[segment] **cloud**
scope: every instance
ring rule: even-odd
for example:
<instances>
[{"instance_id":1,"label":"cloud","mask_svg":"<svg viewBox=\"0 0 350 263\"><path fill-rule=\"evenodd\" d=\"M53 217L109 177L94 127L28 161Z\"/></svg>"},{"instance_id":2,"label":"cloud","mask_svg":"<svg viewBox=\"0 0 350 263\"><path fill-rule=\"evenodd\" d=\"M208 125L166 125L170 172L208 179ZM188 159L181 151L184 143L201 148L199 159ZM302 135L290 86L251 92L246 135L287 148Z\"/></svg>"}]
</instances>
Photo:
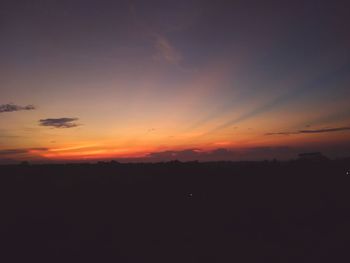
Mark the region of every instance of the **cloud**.
<instances>
[{"instance_id":1,"label":"cloud","mask_svg":"<svg viewBox=\"0 0 350 263\"><path fill-rule=\"evenodd\" d=\"M343 131L350 130L350 127L339 127L337 128L330 128L326 129L310 130L300 130L299 133L317 133L332 132Z\"/></svg>"},{"instance_id":2,"label":"cloud","mask_svg":"<svg viewBox=\"0 0 350 263\"><path fill-rule=\"evenodd\" d=\"M151 153L146 157L155 160L172 160L176 159L183 160L192 160L197 158L201 156L203 154L197 149L185 149L187 150L175 151L169 151L155 152Z\"/></svg>"},{"instance_id":3,"label":"cloud","mask_svg":"<svg viewBox=\"0 0 350 263\"><path fill-rule=\"evenodd\" d=\"M236 156L236 152L229 149L222 148L218 148L210 151L204 151L200 149L188 149L176 151L168 150L170 151L155 152L151 153L146 156L146 160L151 162L168 161L172 160L189 161L197 160L204 161L227 160L233 160Z\"/></svg>"},{"instance_id":4,"label":"cloud","mask_svg":"<svg viewBox=\"0 0 350 263\"><path fill-rule=\"evenodd\" d=\"M156 132L155 131L157 130L155 128L151 128L149 129L148 129L146 133Z\"/></svg>"},{"instance_id":5,"label":"cloud","mask_svg":"<svg viewBox=\"0 0 350 263\"><path fill-rule=\"evenodd\" d=\"M137 160L135 161L158 162L175 160L184 161L192 161L196 160L201 161L236 161L259 160L272 159L276 158L285 160L294 158L300 150L286 146L260 146L262 147L238 148L237 149L231 148L218 148L207 151L199 149L171 150L167 151L155 152L149 153L146 157L141 160Z\"/></svg>"},{"instance_id":6,"label":"cloud","mask_svg":"<svg viewBox=\"0 0 350 263\"><path fill-rule=\"evenodd\" d=\"M0 138L9 138L7 139L14 138L20 138L23 136L14 135L0 134Z\"/></svg>"},{"instance_id":7,"label":"cloud","mask_svg":"<svg viewBox=\"0 0 350 263\"><path fill-rule=\"evenodd\" d=\"M37 152L46 151L49 149L47 148L20 148L16 149L8 149L0 150L0 156L16 155L21 154L27 154L33 152Z\"/></svg>"},{"instance_id":8,"label":"cloud","mask_svg":"<svg viewBox=\"0 0 350 263\"><path fill-rule=\"evenodd\" d=\"M264 135L290 135L303 134L307 134L324 133L332 132L345 131L349 131L350 129L350 127L337 127L335 128L315 129L311 130L303 130L287 132L283 132L267 133Z\"/></svg>"},{"instance_id":9,"label":"cloud","mask_svg":"<svg viewBox=\"0 0 350 263\"><path fill-rule=\"evenodd\" d=\"M78 124L74 122L78 120L78 118L50 118L46 119L43 119L39 120L39 125L44 126L46 126L56 128L70 128L77 127L78 125Z\"/></svg>"},{"instance_id":10,"label":"cloud","mask_svg":"<svg viewBox=\"0 0 350 263\"><path fill-rule=\"evenodd\" d=\"M158 32L169 32L169 26L167 30L161 30L160 28L156 28L151 24L150 26L149 22L142 19L143 15L138 14L136 6L133 2L129 2L129 9L130 15L134 21L135 25L149 38L150 38L153 43L155 49L157 53L153 55L153 59L157 61L164 61L170 64L178 65L183 59L181 52L178 51L164 35ZM171 26L172 30L179 30L185 26L181 26L177 25L175 26ZM179 20L182 24L184 21L184 14L185 13L181 12L181 17ZM163 26L167 24L163 22L160 24ZM154 18L152 16L152 21Z\"/></svg>"},{"instance_id":11,"label":"cloud","mask_svg":"<svg viewBox=\"0 0 350 263\"><path fill-rule=\"evenodd\" d=\"M294 132L273 132L271 133L265 133L266 136L279 135L287 135L298 134Z\"/></svg>"},{"instance_id":12,"label":"cloud","mask_svg":"<svg viewBox=\"0 0 350 263\"><path fill-rule=\"evenodd\" d=\"M37 109L33 105L21 106L10 103L11 104L1 104L0 107L0 113L11 112L21 111L26 110L33 110Z\"/></svg>"},{"instance_id":13,"label":"cloud","mask_svg":"<svg viewBox=\"0 0 350 263\"><path fill-rule=\"evenodd\" d=\"M16 148L14 149L0 149L0 164L14 164L24 160L31 161L43 161L46 159L41 155L44 153L50 150L47 148Z\"/></svg>"},{"instance_id":14,"label":"cloud","mask_svg":"<svg viewBox=\"0 0 350 263\"><path fill-rule=\"evenodd\" d=\"M174 47L171 44L165 37L158 34L155 34L155 41L154 45L157 51L157 55L156 53L155 58L157 60L163 60L171 64L179 64L179 62L183 59L181 53Z\"/></svg>"}]
</instances>

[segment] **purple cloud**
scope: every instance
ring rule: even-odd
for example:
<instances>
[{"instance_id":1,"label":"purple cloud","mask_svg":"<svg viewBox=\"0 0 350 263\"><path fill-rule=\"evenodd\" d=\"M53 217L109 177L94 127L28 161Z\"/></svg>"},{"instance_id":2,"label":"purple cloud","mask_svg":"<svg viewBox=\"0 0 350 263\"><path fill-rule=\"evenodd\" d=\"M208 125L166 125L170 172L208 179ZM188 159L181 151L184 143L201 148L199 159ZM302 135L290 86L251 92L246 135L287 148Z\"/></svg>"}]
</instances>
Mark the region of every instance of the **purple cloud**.
<instances>
[{"instance_id":1,"label":"purple cloud","mask_svg":"<svg viewBox=\"0 0 350 263\"><path fill-rule=\"evenodd\" d=\"M47 119L43 119L39 120L39 125L44 126L56 128L70 128L77 127L78 125L78 124L74 122L78 120L78 118L49 118Z\"/></svg>"},{"instance_id":2,"label":"purple cloud","mask_svg":"<svg viewBox=\"0 0 350 263\"><path fill-rule=\"evenodd\" d=\"M24 106L20 106L15 104L9 103L11 104L1 104L0 107L0 113L11 112L21 111L26 110L34 110L36 109L35 106L31 105Z\"/></svg>"}]
</instances>

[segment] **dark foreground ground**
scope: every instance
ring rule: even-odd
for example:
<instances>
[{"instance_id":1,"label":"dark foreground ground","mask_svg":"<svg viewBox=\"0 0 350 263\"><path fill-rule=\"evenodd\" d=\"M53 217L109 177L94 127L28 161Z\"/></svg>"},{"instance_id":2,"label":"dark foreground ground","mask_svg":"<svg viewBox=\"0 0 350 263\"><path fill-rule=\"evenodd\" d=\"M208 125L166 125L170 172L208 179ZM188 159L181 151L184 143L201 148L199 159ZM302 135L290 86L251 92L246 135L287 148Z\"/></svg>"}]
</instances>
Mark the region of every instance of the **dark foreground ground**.
<instances>
[{"instance_id":1,"label":"dark foreground ground","mask_svg":"<svg viewBox=\"0 0 350 263\"><path fill-rule=\"evenodd\" d=\"M202 163L128 164L17 166L0 166L0 217L1 262L180 262L349 262L350 244L350 176L345 175L350 168L347 161L330 161L319 163L304 163L300 162L278 163L269 162L253 163Z\"/></svg>"}]
</instances>

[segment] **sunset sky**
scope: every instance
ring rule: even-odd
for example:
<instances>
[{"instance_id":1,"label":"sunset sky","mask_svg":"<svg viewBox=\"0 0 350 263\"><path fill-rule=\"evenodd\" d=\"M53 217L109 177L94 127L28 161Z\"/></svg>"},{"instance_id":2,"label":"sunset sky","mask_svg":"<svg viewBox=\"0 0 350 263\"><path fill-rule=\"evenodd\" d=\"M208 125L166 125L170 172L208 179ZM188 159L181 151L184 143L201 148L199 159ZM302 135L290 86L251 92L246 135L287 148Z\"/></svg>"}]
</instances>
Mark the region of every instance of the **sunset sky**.
<instances>
[{"instance_id":1,"label":"sunset sky","mask_svg":"<svg viewBox=\"0 0 350 263\"><path fill-rule=\"evenodd\" d=\"M26 160L43 162L111 159L153 161L173 159L190 160L248 160L297 158L297 153L319 151L332 158L350 155L350 5L344 1L257 1L163 1L37 0L29 1L5 0L0 3L0 163Z\"/></svg>"}]
</instances>

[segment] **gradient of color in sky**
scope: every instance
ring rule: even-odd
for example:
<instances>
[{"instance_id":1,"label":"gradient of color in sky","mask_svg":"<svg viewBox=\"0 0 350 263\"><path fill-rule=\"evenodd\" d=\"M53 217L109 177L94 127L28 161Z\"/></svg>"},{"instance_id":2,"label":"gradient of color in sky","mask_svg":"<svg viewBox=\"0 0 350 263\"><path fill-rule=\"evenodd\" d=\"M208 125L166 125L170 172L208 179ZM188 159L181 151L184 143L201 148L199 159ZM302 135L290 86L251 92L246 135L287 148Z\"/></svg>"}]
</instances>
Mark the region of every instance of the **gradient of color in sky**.
<instances>
[{"instance_id":1,"label":"gradient of color in sky","mask_svg":"<svg viewBox=\"0 0 350 263\"><path fill-rule=\"evenodd\" d=\"M65 0L0 1L0 159L4 162L24 160L37 161L125 158L132 160L196 159L200 160L286 158L292 158L300 151L322 151L330 157L350 155L350 34L349 3L344 1L137 1Z\"/></svg>"}]
</instances>

